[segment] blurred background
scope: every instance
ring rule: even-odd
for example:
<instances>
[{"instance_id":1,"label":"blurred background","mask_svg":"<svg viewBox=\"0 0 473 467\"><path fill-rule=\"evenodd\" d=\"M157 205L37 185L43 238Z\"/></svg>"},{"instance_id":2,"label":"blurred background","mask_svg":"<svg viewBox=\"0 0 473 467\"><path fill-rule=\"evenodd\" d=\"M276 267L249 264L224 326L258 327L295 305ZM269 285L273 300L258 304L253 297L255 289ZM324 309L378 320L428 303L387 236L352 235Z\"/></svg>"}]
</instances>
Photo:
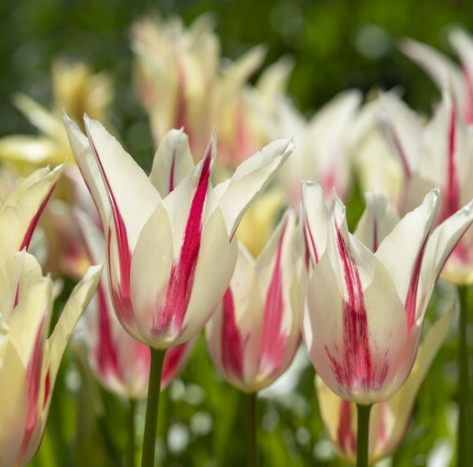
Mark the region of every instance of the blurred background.
<instances>
[{"instance_id":1,"label":"blurred background","mask_svg":"<svg viewBox=\"0 0 473 467\"><path fill-rule=\"evenodd\" d=\"M394 2L375 0L293 0L165 0L161 1L65 0L1 0L0 5L0 137L15 134L36 134L36 130L12 104L12 95L21 91L49 108L52 101L51 70L53 61L59 58L85 61L96 72L105 71L112 76L115 94L110 119L116 134L120 134L124 146L144 168L149 168L154 150L147 115L140 105L133 81L132 54L129 43L131 23L143 16L157 11L165 18L178 14L187 25L204 12L213 12L224 58L234 59L256 44L264 44L267 49L264 65L251 79L256 80L263 69L285 55L293 60L294 66L289 83L289 93L300 110L309 117L341 90L358 88L366 95L375 90L398 87L412 108L428 111L441 95L428 77L397 50L397 42L404 37L411 37L452 55L446 35L452 26L461 26L473 32L473 3L467 0L398 0ZM184 372L163 394L160 433L166 433L167 443L162 443L160 466L244 466L245 434L244 399L239 392L222 381L214 369L201 338ZM127 402L109 394L96 383L87 367L82 349L76 345L65 360L56 388L44 442L33 465L53 467L121 465L120 453L126 444ZM263 466L344 466L324 433L313 385L314 371L302 355L296 362L292 380L262 394L259 403L261 461ZM452 335L433 366L420 392L413 419L403 444L394 457L380 466L445 466L445 450L451 450L454 404L445 402L455 398L455 339ZM142 429L143 418L140 406L138 430Z\"/></svg>"}]
</instances>

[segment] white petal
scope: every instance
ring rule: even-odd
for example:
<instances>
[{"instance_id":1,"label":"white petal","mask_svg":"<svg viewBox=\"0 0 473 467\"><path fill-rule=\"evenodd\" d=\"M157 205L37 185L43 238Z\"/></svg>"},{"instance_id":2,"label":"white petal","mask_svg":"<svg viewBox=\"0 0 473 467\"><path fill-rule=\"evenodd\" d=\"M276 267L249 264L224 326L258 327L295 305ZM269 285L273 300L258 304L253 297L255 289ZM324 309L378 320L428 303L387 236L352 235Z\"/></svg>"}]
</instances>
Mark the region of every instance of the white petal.
<instances>
[{"instance_id":1,"label":"white petal","mask_svg":"<svg viewBox=\"0 0 473 467\"><path fill-rule=\"evenodd\" d=\"M372 251L375 252L379 245L392 230L399 220L395 210L384 195L369 192L365 194L365 200L366 206L362 216L357 226L354 236Z\"/></svg>"},{"instance_id":2,"label":"white petal","mask_svg":"<svg viewBox=\"0 0 473 467\"><path fill-rule=\"evenodd\" d=\"M170 192L191 172L194 167L194 163L190 150L188 137L182 130L171 130L163 137L155 154L152 169L149 177L151 182L155 187L163 198Z\"/></svg>"},{"instance_id":3,"label":"white petal","mask_svg":"<svg viewBox=\"0 0 473 467\"><path fill-rule=\"evenodd\" d=\"M87 138L81 131L75 122L70 119L64 111L63 117L69 140L75 159L87 186L93 198L99 212L105 232L108 227L111 214L111 207L106 187L103 182L102 175Z\"/></svg>"},{"instance_id":4,"label":"white petal","mask_svg":"<svg viewBox=\"0 0 473 467\"><path fill-rule=\"evenodd\" d=\"M277 170L285 161L295 148L292 140L278 140L271 143L255 155L244 162L239 166L230 180L215 187L215 192L219 201L225 220L229 237L232 237L242 217L249 205L251 201L259 192L263 190L274 176Z\"/></svg>"},{"instance_id":5,"label":"white petal","mask_svg":"<svg viewBox=\"0 0 473 467\"><path fill-rule=\"evenodd\" d=\"M324 194L321 186L310 181L304 181L302 184L302 190L303 224L306 247L308 250L312 259L312 264L316 265L325 250L327 241L327 233L329 218L328 210L324 201Z\"/></svg>"},{"instance_id":6,"label":"white petal","mask_svg":"<svg viewBox=\"0 0 473 467\"><path fill-rule=\"evenodd\" d=\"M439 194L438 190L433 190L424 198L424 202L418 208L404 216L388 236L383 241L376 252L376 256L383 262L391 274L397 290L400 299L404 302L406 301L415 270L416 263L422 251L423 246L431 230L437 214L439 198Z\"/></svg>"},{"instance_id":7,"label":"white petal","mask_svg":"<svg viewBox=\"0 0 473 467\"><path fill-rule=\"evenodd\" d=\"M104 127L98 122L84 117L85 124L90 144L95 154L102 177L102 183L108 193L115 223L117 225L119 216L122 218L125 226L130 249L133 250L142 227L155 209L161 199L160 195L150 182L147 176L130 155L126 153L116 139L106 131Z\"/></svg>"}]
</instances>

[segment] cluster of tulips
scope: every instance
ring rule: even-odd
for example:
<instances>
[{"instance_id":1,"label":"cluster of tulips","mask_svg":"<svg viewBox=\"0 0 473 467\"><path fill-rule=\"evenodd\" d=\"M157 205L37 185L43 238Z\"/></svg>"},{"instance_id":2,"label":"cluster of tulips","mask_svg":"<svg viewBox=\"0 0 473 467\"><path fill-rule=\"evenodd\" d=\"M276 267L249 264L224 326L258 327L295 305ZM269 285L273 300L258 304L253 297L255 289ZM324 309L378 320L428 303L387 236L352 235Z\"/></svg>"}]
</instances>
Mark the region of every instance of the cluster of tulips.
<instances>
[{"instance_id":1,"label":"cluster of tulips","mask_svg":"<svg viewBox=\"0 0 473 467\"><path fill-rule=\"evenodd\" d=\"M403 50L431 74L444 91L431 119L419 116L393 91L382 93L363 106L360 92L345 90L307 122L284 93L292 65L284 59L267 69L254 86L247 81L263 60L264 50L258 46L233 63L222 61L210 18L202 16L186 30L178 20L146 19L134 25L131 44L136 58L136 83L143 106L148 111L156 149L149 177L100 122L82 113L105 120L112 94L107 76L91 74L84 65L56 64L54 86L58 105L51 112L22 94L14 101L41 133L40 137L12 136L0 140L0 156L5 163L1 176L4 201L0 209L0 381L3 389L0 407L0 467L23 466L31 460L40 444L62 355L81 313L88 308L78 326L94 373L107 390L132 400L148 397L141 459L143 467L154 466L159 395L188 360L197 336L204 327L209 355L224 379L247 394L254 422L256 395L288 370L303 337L306 351L317 373L315 385L326 432L344 458L363 467L391 454L403 439L418 390L453 321L457 307L453 305L422 335L427 308L439 276L459 287L461 298L473 278L473 133L473 40L463 31L455 30L450 37L461 58L461 68L425 45L405 40ZM473 466L468 437L472 434L466 311L460 307L458 466ZM44 276L36 255L54 278L65 275L81 280L72 293L52 333L49 328L55 292L53 277ZM365 193L366 207L353 234L349 233L344 203L351 197L354 174ZM257 464L256 425L248 446L248 466ZM52 170L36 168L48 163L58 166ZM38 169L19 183L17 177ZM75 162L62 162L72 154Z\"/></svg>"}]
</instances>

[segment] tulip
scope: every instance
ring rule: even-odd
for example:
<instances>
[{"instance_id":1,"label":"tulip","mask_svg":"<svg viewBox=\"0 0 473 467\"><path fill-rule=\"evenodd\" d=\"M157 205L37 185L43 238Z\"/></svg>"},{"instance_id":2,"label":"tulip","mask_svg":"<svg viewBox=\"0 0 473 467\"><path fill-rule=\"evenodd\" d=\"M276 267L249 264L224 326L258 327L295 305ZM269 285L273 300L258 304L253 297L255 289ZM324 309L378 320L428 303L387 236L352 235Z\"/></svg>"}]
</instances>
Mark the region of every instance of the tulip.
<instances>
[{"instance_id":1,"label":"tulip","mask_svg":"<svg viewBox=\"0 0 473 467\"><path fill-rule=\"evenodd\" d=\"M34 257L23 251L19 253L12 253L0 269L0 318L2 338L0 344L0 382L2 386L2 403L0 409L0 467L24 466L30 461L38 449L45 426L51 400L51 395L63 353L73 329L80 315L87 305L96 287L100 274L101 267L91 268L84 278L73 291L54 330L48 339L49 325L53 310L53 284L51 278L42 276L41 268Z\"/></svg>"},{"instance_id":2,"label":"tulip","mask_svg":"<svg viewBox=\"0 0 473 467\"><path fill-rule=\"evenodd\" d=\"M206 328L207 343L212 360L223 376L232 384L249 393L258 391L270 385L286 370L291 363L300 341L300 331L299 318L302 306L300 302L299 283L300 271L298 254L296 244L297 234L295 214L290 210L283 219L256 260L240 242L237 264L230 285L216 311Z\"/></svg>"},{"instance_id":3,"label":"tulip","mask_svg":"<svg viewBox=\"0 0 473 467\"><path fill-rule=\"evenodd\" d=\"M257 258L255 260L243 244L239 244L238 260L230 285L216 311L206 327L207 345L213 362L227 381L247 393L248 405L248 466L257 465L257 441L256 404L257 392L273 383L290 366L300 342L300 320L303 304L301 289L301 282L302 263L298 248L299 229L297 229L295 211L289 210L283 218Z\"/></svg>"},{"instance_id":4,"label":"tulip","mask_svg":"<svg viewBox=\"0 0 473 467\"><path fill-rule=\"evenodd\" d=\"M88 349L88 358L93 372L101 384L108 390L128 399L136 399L145 398L148 384L150 363L150 350L146 345L130 336L120 324L113 310L112 300L110 294L107 274L103 271L97 288L97 292L84 315L81 335ZM80 231L84 237L90 263L95 264L102 262L105 256L105 240L102 233L90 218L83 212L77 211L79 221ZM196 342L196 338L172 348L168 351L165 358L161 383L161 389L166 388L186 363Z\"/></svg>"},{"instance_id":5,"label":"tulip","mask_svg":"<svg viewBox=\"0 0 473 467\"><path fill-rule=\"evenodd\" d=\"M216 138L214 134L201 162L194 166L187 139L182 131L170 131L163 140L156 153L149 179L141 169L99 122L85 118L87 138L74 123L64 116L72 148L79 166L100 213L107 243L107 265L112 299L118 319L130 335L149 346L152 351L142 467L153 465L160 378L164 357L164 350L190 340L206 324L228 287L237 260L237 243L234 233L243 214L255 195L264 188L275 172L293 150L293 143L289 140L278 140L241 165L230 179L213 188L210 181L211 170L216 153Z\"/></svg>"},{"instance_id":6,"label":"tulip","mask_svg":"<svg viewBox=\"0 0 473 467\"><path fill-rule=\"evenodd\" d=\"M304 316L303 334L311 360L318 373L330 389L344 399L366 405L383 401L394 395L407 378L415 358L427 305L440 272L448 257L463 234L473 221L473 202L467 205L432 231L439 205L439 193L436 188L428 194L421 205L398 222L394 209L382 195L366 194L367 207L353 236L348 233L345 216L345 207L335 195L329 216L309 217L311 211L324 211L318 186L308 182L303 185L303 212L308 218L307 228L312 233L326 228L326 249L316 257L314 253L317 241L309 252L315 266L309 284L307 307Z\"/></svg>"},{"instance_id":7,"label":"tulip","mask_svg":"<svg viewBox=\"0 0 473 467\"><path fill-rule=\"evenodd\" d=\"M65 108L75 118L80 118L86 111L95 118L104 119L106 113L112 99L110 78L102 74L93 74L85 64L79 62L70 64L62 61L56 61L52 67L52 87L54 98L52 109L46 109L40 104L24 94L17 94L14 98L14 102L17 108L24 114L31 124L39 130L41 136L13 135L0 139L0 159L17 169L20 173L29 174L32 170L47 164L58 165L71 155L66 133L63 126L61 116L61 109Z\"/></svg>"},{"instance_id":8,"label":"tulip","mask_svg":"<svg viewBox=\"0 0 473 467\"><path fill-rule=\"evenodd\" d=\"M408 427L416 396L431 366L434 359L445 339L453 321L454 309L452 309L435 322L419 347L416 359L412 370L405 383L395 395L387 400L373 406L371 414L370 426L369 461L370 465L392 454L401 442ZM322 418L328 434L341 456L351 463L355 463L357 439L356 428L356 405L340 398L328 388L320 377L316 376L316 387Z\"/></svg>"},{"instance_id":9,"label":"tulip","mask_svg":"<svg viewBox=\"0 0 473 467\"><path fill-rule=\"evenodd\" d=\"M285 90L291 65L285 60L281 60L263 72L255 87L250 87L248 81L263 62L265 51L261 46L252 48L234 62L224 61L220 54L220 43L214 31L214 21L210 15L201 15L186 29L179 18L171 18L166 21L159 17L137 21L132 28L132 48L136 56L137 82L142 104L150 116L152 134L157 144L170 129L183 127L189 137L192 154L199 155L205 151L208 135L216 123L219 129L218 160L232 169L255 152L259 148L270 141L273 106L275 97Z\"/></svg>"},{"instance_id":10,"label":"tulip","mask_svg":"<svg viewBox=\"0 0 473 467\"><path fill-rule=\"evenodd\" d=\"M279 178L293 207L298 207L300 203L300 184L302 180L308 179L315 180L324 187L324 192L329 195L334 187L343 200L348 196L352 180L351 173L351 134L361 101L361 93L355 90L348 90L338 95L323 107L308 121L297 110L291 103L283 99L278 100L276 130L279 135L294 135L297 142L297 148L285 167L280 173Z\"/></svg>"},{"instance_id":11,"label":"tulip","mask_svg":"<svg viewBox=\"0 0 473 467\"><path fill-rule=\"evenodd\" d=\"M459 66L446 56L442 54L432 47L411 39L404 39L401 43L401 51L415 62L428 73L437 85L439 89L443 89L446 83L451 83L452 92L454 96L456 106L460 109L461 114L469 126L473 123L473 39L467 32L459 28L453 28L449 33L449 40L460 59L461 65Z\"/></svg>"},{"instance_id":12,"label":"tulip","mask_svg":"<svg viewBox=\"0 0 473 467\"><path fill-rule=\"evenodd\" d=\"M354 236L349 234L346 223L344 206L335 195L330 213L311 217L307 215L311 210L322 213L326 209L321 200L320 187L307 182L303 187L303 213L307 218L306 227L310 234L326 230L326 249L321 253L316 239L309 251L313 267L304 319L303 334L314 367L327 386L341 398L357 403L358 421L357 465L366 466L368 459L368 430L371 404L391 398L404 383L412 367L416 354L428 302L438 277L446 261L461 237L473 221L473 202L458 211L432 231L439 206L439 193L437 188L428 193L421 205L398 222L394 209L383 195L367 194L367 207Z\"/></svg>"}]
</instances>

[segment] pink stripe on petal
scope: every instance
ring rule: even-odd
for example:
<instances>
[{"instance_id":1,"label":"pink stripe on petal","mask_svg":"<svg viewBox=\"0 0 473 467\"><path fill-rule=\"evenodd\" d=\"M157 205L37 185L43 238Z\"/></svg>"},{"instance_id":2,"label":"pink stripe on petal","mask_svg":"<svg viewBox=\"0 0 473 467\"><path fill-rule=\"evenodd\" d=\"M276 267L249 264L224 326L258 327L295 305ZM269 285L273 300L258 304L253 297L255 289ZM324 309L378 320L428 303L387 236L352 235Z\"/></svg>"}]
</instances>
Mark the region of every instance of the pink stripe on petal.
<instances>
[{"instance_id":1,"label":"pink stripe on petal","mask_svg":"<svg viewBox=\"0 0 473 467\"><path fill-rule=\"evenodd\" d=\"M131 325L134 321L134 314L131 301L130 288L128 284L128 293L126 293L127 289L126 285L122 280L117 287L112 279L111 271L112 267L110 258L111 256L111 236L112 232L110 227L108 232L107 249L108 252L107 257L108 272L111 296L117 316L125 325ZM129 273L128 275L128 282L129 280ZM122 264L120 261L120 267Z\"/></svg>"},{"instance_id":2,"label":"pink stripe on petal","mask_svg":"<svg viewBox=\"0 0 473 467\"><path fill-rule=\"evenodd\" d=\"M282 326L284 311L283 282L281 260L283 243L287 225L287 222L283 228L279 241L276 259L269 286L266 297L263 326L262 338L258 360L260 371L271 374L277 371L281 366L283 362L286 350L287 340L287 334L283 331Z\"/></svg>"},{"instance_id":3,"label":"pink stripe on petal","mask_svg":"<svg viewBox=\"0 0 473 467\"><path fill-rule=\"evenodd\" d=\"M24 248L28 249L35 229L43 211L49 200L57 184L57 181L52 185L50 190L38 209L36 213L31 220L19 249L19 251L23 250Z\"/></svg>"},{"instance_id":4,"label":"pink stripe on petal","mask_svg":"<svg viewBox=\"0 0 473 467\"><path fill-rule=\"evenodd\" d=\"M243 356L245 346L236 323L235 318L234 301L230 286L226 292L223 299L223 311L221 335L221 362L225 373L231 377L235 377L239 379L243 378L244 367Z\"/></svg>"},{"instance_id":5,"label":"pink stripe on petal","mask_svg":"<svg viewBox=\"0 0 473 467\"><path fill-rule=\"evenodd\" d=\"M347 390L362 389L366 391L377 390L382 386L387 375L389 366L385 354L385 359L377 364L373 362L370 351L369 340L368 318L364 302L362 286L357 267L345 242L344 238L339 229L338 225L336 225L338 251L343 265L343 271L347 292L344 302L343 319L343 350L341 358L332 354L326 346L325 350L337 382ZM339 354L338 347L334 350Z\"/></svg>"},{"instance_id":6,"label":"pink stripe on petal","mask_svg":"<svg viewBox=\"0 0 473 467\"><path fill-rule=\"evenodd\" d=\"M373 246L372 251L375 252L377 251L379 245L378 242L378 224L377 219L378 218L374 217L373 222Z\"/></svg>"},{"instance_id":7,"label":"pink stripe on petal","mask_svg":"<svg viewBox=\"0 0 473 467\"><path fill-rule=\"evenodd\" d=\"M442 212L439 218L439 223L451 216L460 209L460 190L458 180L458 172L455 161L456 143L457 121L454 103L452 103L450 126L449 130L448 151L448 165L446 185L445 185L443 194L444 200Z\"/></svg>"},{"instance_id":8,"label":"pink stripe on petal","mask_svg":"<svg viewBox=\"0 0 473 467\"><path fill-rule=\"evenodd\" d=\"M350 402L342 399L340 403L340 409L337 433L337 443L342 451L346 456L350 456L356 453L356 446L357 442L356 433L352 429L352 410Z\"/></svg>"},{"instance_id":9,"label":"pink stripe on petal","mask_svg":"<svg viewBox=\"0 0 473 467\"><path fill-rule=\"evenodd\" d=\"M387 118L387 125L382 127L389 132L388 139L399 158L406 178L408 180L412 178L412 173L411 169L409 165L408 159L398 135L391 121Z\"/></svg>"},{"instance_id":10,"label":"pink stripe on petal","mask_svg":"<svg viewBox=\"0 0 473 467\"><path fill-rule=\"evenodd\" d=\"M204 160L198 184L191 205L182 243L180 256L177 262L173 263L164 304L153 318L153 325L150 333L156 337L170 332L177 336L182 330L182 326L190 299L194 280L194 275L199 255L201 238L203 213L210 176L212 145L210 145Z\"/></svg>"},{"instance_id":11,"label":"pink stripe on petal","mask_svg":"<svg viewBox=\"0 0 473 467\"><path fill-rule=\"evenodd\" d=\"M429 236L427 236L424 241L419 252L413 269L411 278L405 303L405 307L407 322L407 332L409 332L415 322L416 315L417 301L417 293L419 281L423 258L425 250Z\"/></svg>"},{"instance_id":12,"label":"pink stripe on petal","mask_svg":"<svg viewBox=\"0 0 473 467\"><path fill-rule=\"evenodd\" d=\"M99 371L106 379L110 373L119 378L121 377L122 372L118 362L118 355L116 345L113 339L111 328L110 316L111 310L109 310L103 283L101 281L97 289L98 305L98 341L94 351Z\"/></svg>"},{"instance_id":13,"label":"pink stripe on petal","mask_svg":"<svg viewBox=\"0 0 473 467\"><path fill-rule=\"evenodd\" d=\"M28 362L26 378L28 397L28 411L26 424L19 456L19 462L27 452L32 435L40 417L40 413L38 409L38 400L41 382L41 375L43 360L43 347L44 317L43 317L38 328L35 340L30 358Z\"/></svg>"},{"instance_id":14,"label":"pink stripe on petal","mask_svg":"<svg viewBox=\"0 0 473 467\"><path fill-rule=\"evenodd\" d=\"M131 260L131 251L129 245L125 223L120 211L106 173L102 164L99 153L91 137L90 138L98 164L106 185L108 191L117 240L118 250L118 257L120 273L120 281L117 289L113 281L110 280L111 295L116 309L125 325L129 325L134 322L134 315L131 303L131 284L130 280ZM109 276L111 267L110 260L110 246L111 230L109 227L108 238L108 262Z\"/></svg>"},{"instance_id":15,"label":"pink stripe on petal","mask_svg":"<svg viewBox=\"0 0 473 467\"><path fill-rule=\"evenodd\" d=\"M175 180L175 164L176 152L174 149L173 153L170 171L169 188L169 193L170 193L174 190Z\"/></svg>"},{"instance_id":16,"label":"pink stripe on petal","mask_svg":"<svg viewBox=\"0 0 473 467\"><path fill-rule=\"evenodd\" d=\"M316 246L313 235L311 230L309 221L307 215L305 221L309 235L310 244L314 253L315 259L315 261L316 265L319 261L319 258ZM307 234L305 233L305 237ZM305 229L304 228L304 233L305 231ZM307 238L306 241L307 243Z\"/></svg>"}]
</instances>

